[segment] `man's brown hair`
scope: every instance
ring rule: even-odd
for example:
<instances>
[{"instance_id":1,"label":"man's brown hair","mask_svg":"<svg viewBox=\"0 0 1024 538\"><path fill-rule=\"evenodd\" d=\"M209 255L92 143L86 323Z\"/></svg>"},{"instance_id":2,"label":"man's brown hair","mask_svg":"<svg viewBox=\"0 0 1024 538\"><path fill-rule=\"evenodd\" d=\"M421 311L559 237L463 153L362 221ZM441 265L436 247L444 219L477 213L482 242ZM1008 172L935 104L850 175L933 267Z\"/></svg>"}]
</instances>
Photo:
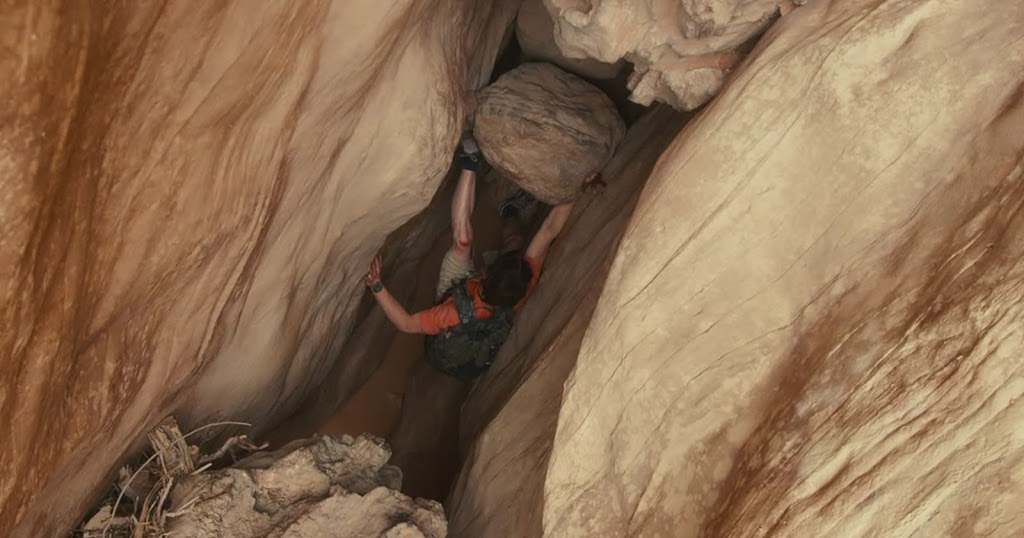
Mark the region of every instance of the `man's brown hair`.
<instances>
[{"instance_id":1,"label":"man's brown hair","mask_svg":"<svg viewBox=\"0 0 1024 538\"><path fill-rule=\"evenodd\" d=\"M519 303L525 295L530 282L533 276L533 272L529 264L522 256L520 252L515 251L502 254L488 267L482 282L481 298L490 305L512 307Z\"/></svg>"}]
</instances>

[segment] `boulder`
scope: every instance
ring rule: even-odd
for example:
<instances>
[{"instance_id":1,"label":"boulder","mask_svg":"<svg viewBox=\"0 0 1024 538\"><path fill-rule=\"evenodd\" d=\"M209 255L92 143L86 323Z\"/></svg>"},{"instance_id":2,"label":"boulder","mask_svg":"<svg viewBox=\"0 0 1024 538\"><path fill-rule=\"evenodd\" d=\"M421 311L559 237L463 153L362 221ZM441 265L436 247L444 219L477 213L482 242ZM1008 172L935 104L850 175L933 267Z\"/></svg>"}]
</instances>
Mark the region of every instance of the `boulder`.
<instances>
[{"instance_id":1,"label":"boulder","mask_svg":"<svg viewBox=\"0 0 1024 538\"><path fill-rule=\"evenodd\" d=\"M226 469L198 473L186 477L170 491L168 513L179 515L169 518L165 531L174 535L200 538L226 536L249 537L276 536L299 538L376 538L381 536L443 538L447 535L447 526L441 504L423 499L413 499L397 491L400 487L400 472L386 465L391 453L383 440L367 436L320 436L314 439L300 441L273 453L255 454Z\"/></svg>"},{"instance_id":2,"label":"boulder","mask_svg":"<svg viewBox=\"0 0 1024 538\"><path fill-rule=\"evenodd\" d=\"M554 24L543 0L525 0L522 5L515 20L515 33L525 60L549 62L567 71L587 78L600 80L613 78L622 71L625 61L619 61L608 63L588 58L568 58L559 48L554 36Z\"/></svg>"},{"instance_id":3,"label":"boulder","mask_svg":"<svg viewBox=\"0 0 1024 538\"><path fill-rule=\"evenodd\" d=\"M807 0L683 0L667 2L657 0L623 1L543 0L553 17L555 40L565 55L574 58L590 58L608 63L624 58L635 66L629 84L634 102L648 105L655 101L663 102L681 110L691 110L702 105L718 92L729 72L738 64L745 44L766 29L778 16Z\"/></svg>"},{"instance_id":4,"label":"boulder","mask_svg":"<svg viewBox=\"0 0 1024 538\"><path fill-rule=\"evenodd\" d=\"M612 156L625 131L625 125L611 100L601 91L578 77L547 63L527 63L503 75L498 80L479 93L474 133L487 161L503 174L545 203L556 204L576 199L587 176L600 171Z\"/></svg>"}]
</instances>

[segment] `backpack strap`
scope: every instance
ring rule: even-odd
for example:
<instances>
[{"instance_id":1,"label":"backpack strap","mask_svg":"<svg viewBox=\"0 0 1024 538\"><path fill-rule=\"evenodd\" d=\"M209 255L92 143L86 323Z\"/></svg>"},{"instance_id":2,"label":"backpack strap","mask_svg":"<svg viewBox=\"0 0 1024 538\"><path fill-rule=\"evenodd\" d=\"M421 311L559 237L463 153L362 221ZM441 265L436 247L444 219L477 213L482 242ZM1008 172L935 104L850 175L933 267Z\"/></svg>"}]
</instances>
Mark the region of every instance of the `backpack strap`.
<instances>
[{"instance_id":1,"label":"backpack strap","mask_svg":"<svg viewBox=\"0 0 1024 538\"><path fill-rule=\"evenodd\" d=\"M513 318L514 312L512 308L503 306L501 307L497 307L492 310L492 319L503 319L509 321Z\"/></svg>"},{"instance_id":2,"label":"backpack strap","mask_svg":"<svg viewBox=\"0 0 1024 538\"><path fill-rule=\"evenodd\" d=\"M465 287L465 279L452 286L451 290L455 306L462 324L467 325L473 322L477 318L475 305L472 299L469 295Z\"/></svg>"}]
</instances>

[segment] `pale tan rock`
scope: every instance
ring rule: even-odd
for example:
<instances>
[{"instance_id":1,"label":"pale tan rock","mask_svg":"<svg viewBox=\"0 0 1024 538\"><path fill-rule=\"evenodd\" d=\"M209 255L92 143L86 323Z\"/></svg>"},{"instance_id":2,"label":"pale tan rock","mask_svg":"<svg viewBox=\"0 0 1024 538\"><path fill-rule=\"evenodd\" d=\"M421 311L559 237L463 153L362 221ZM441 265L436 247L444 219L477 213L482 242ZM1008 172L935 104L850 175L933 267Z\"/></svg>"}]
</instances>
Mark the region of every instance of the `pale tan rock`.
<instances>
[{"instance_id":1,"label":"pale tan rock","mask_svg":"<svg viewBox=\"0 0 1024 538\"><path fill-rule=\"evenodd\" d=\"M554 24L543 0L525 0L516 16L515 33L524 57L528 61L542 61L551 63L569 72L591 79L612 79L623 69L625 61L619 61L607 63L587 58L579 59L566 57L559 48L554 36Z\"/></svg>"},{"instance_id":2,"label":"pale tan rock","mask_svg":"<svg viewBox=\"0 0 1024 538\"><path fill-rule=\"evenodd\" d=\"M258 454L234 467L187 477L171 491L169 512L181 514L171 519L166 531L178 536L199 537L262 537L267 536L301 538L376 538L380 536L397 536L443 538L448 533L443 511L439 504L414 500L379 483L366 482L366 478L378 475L390 456L390 451L382 440L361 436L355 439L324 436L273 454ZM355 490L349 484L360 484Z\"/></svg>"},{"instance_id":3,"label":"pale tan rock","mask_svg":"<svg viewBox=\"0 0 1024 538\"><path fill-rule=\"evenodd\" d=\"M430 511L411 502L409 497L382 487L374 490L365 496L337 493L318 503L308 513L301 515L288 529L279 535L283 538L374 538L385 536L440 538L448 536L443 511Z\"/></svg>"},{"instance_id":4,"label":"pale tan rock","mask_svg":"<svg viewBox=\"0 0 1024 538\"><path fill-rule=\"evenodd\" d=\"M554 205L575 199L587 177L600 171L612 156L625 131L625 125L611 100L600 90L578 77L547 63L526 63L503 75L479 94L479 107L475 115L474 134L487 161L504 175L544 202Z\"/></svg>"},{"instance_id":5,"label":"pale tan rock","mask_svg":"<svg viewBox=\"0 0 1024 538\"><path fill-rule=\"evenodd\" d=\"M381 536L381 538L425 538L424 534L417 528L407 523L402 523L394 527L393 527Z\"/></svg>"},{"instance_id":6,"label":"pale tan rock","mask_svg":"<svg viewBox=\"0 0 1024 538\"><path fill-rule=\"evenodd\" d=\"M543 0L554 19L556 42L565 55L571 58L590 58L605 62L614 62L623 58L635 65L629 84L632 101L647 105L655 101L663 102L682 110L691 110L707 102L721 87L728 73L738 62L737 48L767 28L777 17L781 8L787 12L804 1L780 0Z\"/></svg>"},{"instance_id":7,"label":"pale tan rock","mask_svg":"<svg viewBox=\"0 0 1024 538\"><path fill-rule=\"evenodd\" d=\"M386 349L398 333L379 308L368 309L368 314L358 319L350 336L338 354L337 359L324 377L323 383L300 405L301 414L288 418L283 428L273 434L289 439L297 435L308 435L333 416L346 401L373 373L379 364L382 349ZM431 281L427 303L416 303L416 284L421 278L423 260L450 225L451 201L460 169L454 166L428 207L390 235L383 248L384 254L385 278L391 293L410 309L419 305L428 306L433 299L433 292L436 276ZM366 301L364 306L369 307L370 303Z\"/></svg>"},{"instance_id":8,"label":"pale tan rock","mask_svg":"<svg viewBox=\"0 0 1024 538\"><path fill-rule=\"evenodd\" d=\"M108 10L87 3L66 7L27 1L6 4L0 17L0 39L9 53L0 57L0 279L0 439L0 536L66 536L97 495L117 463L162 416L178 414L184 429L222 418L252 422L254 436L289 415L331 367L355 322L364 291L360 278L383 239L426 206L448 168L462 127L463 93L487 82L499 44L518 7L514 2L383 3L374 1L276 2L236 0L215 3L127 4Z\"/></svg>"},{"instance_id":9,"label":"pale tan rock","mask_svg":"<svg viewBox=\"0 0 1024 538\"><path fill-rule=\"evenodd\" d=\"M1024 5L993 0L971 2L812 1L779 20L742 71L660 159L623 238L564 394L544 489L544 536L800 536L1024 536L1024 393L1021 325L1024 321L1024 162Z\"/></svg>"}]
</instances>

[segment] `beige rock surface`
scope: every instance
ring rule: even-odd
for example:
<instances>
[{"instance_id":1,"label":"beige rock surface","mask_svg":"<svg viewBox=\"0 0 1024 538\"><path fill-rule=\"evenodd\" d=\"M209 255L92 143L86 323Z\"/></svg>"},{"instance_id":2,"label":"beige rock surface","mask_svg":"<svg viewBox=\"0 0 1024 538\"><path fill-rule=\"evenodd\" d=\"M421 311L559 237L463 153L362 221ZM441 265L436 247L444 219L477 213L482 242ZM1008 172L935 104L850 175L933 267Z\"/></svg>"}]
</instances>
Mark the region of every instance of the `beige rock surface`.
<instances>
[{"instance_id":1,"label":"beige rock surface","mask_svg":"<svg viewBox=\"0 0 1024 538\"><path fill-rule=\"evenodd\" d=\"M571 58L590 58L611 63L623 58L634 64L634 71L630 81L631 99L646 105L656 101L663 102L682 110L691 110L707 102L721 87L728 73L739 61L738 49L769 26L782 10L787 12L803 0L544 0L555 22L555 40L564 54Z\"/></svg>"},{"instance_id":2,"label":"beige rock surface","mask_svg":"<svg viewBox=\"0 0 1024 538\"><path fill-rule=\"evenodd\" d=\"M288 418L280 428L270 434L272 439L287 439L309 435L332 417L345 402L375 371L379 364L382 349L395 345L398 338L413 336L399 334L368 294L359 306L351 334L337 354L334 363L323 377L323 381L299 406L300 412ZM450 227L450 205L459 170L453 168L427 208L391 234L382 248L385 271L384 276L390 292L411 310L432 305L436 276L430 278L427 302L416 301L418 281L422 280L423 263L440 236L451 237L444 232ZM415 346L422 349L422 342L416 342Z\"/></svg>"},{"instance_id":3,"label":"beige rock surface","mask_svg":"<svg viewBox=\"0 0 1024 538\"><path fill-rule=\"evenodd\" d=\"M608 63L586 58L578 59L566 57L559 48L554 35L554 25L551 15L548 11L543 0L524 0L515 20L515 34L526 61L542 61L551 63L569 72L591 79L609 79L614 77L625 67L622 60Z\"/></svg>"},{"instance_id":4,"label":"beige rock surface","mask_svg":"<svg viewBox=\"0 0 1024 538\"><path fill-rule=\"evenodd\" d=\"M1024 534L1024 391L1021 323L1024 319L1024 176L1024 5L993 0L972 2L819 1L795 10L774 26L743 71L665 153L645 189L612 266L566 387L544 489L544 536L1019 536Z\"/></svg>"},{"instance_id":5,"label":"beige rock surface","mask_svg":"<svg viewBox=\"0 0 1024 538\"><path fill-rule=\"evenodd\" d=\"M506 178L516 183L545 203L553 205L576 199L586 177L601 170L612 156L625 131L625 124L608 96L589 83L548 63L526 63L506 73L478 94L479 106L475 114L474 135L487 161Z\"/></svg>"},{"instance_id":6,"label":"beige rock surface","mask_svg":"<svg viewBox=\"0 0 1024 538\"><path fill-rule=\"evenodd\" d=\"M383 440L361 436L357 438L321 436L315 439L303 440L273 453L255 454L231 467L187 477L171 491L169 512L182 514L170 520L166 533L196 538L209 537L376 538L382 536L422 536L428 538L443 538L448 534L444 513L439 503L419 499L414 500L400 493L400 472L386 465L391 453Z\"/></svg>"},{"instance_id":7,"label":"beige rock surface","mask_svg":"<svg viewBox=\"0 0 1024 538\"><path fill-rule=\"evenodd\" d=\"M0 105L0 313L0 437L0 536L54 536L66 533L103 486L119 458L163 416L176 412L193 424L219 418L254 421L257 431L281 419L318 383L345 342L363 294L359 278L382 239L426 205L448 167L462 125L461 93L487 80L499 44L514 15L517 3L483 3L446 0L397 4L360 0L293 3L233 1L197 5L129 3L114 9L98 4L7 3L0 16L0 87L5 98Z\"/></svg>"},{"instance_id":8,"label":"beige rock surface","mask_svg":"<svg viewBox=\"0 0 1024 538\"><path fill-rule=\"evenodd\" d=\"M654 116L637 125L622 157L609 167L608 198L583 199L541 282L547 291L531 300L502 359L471 391L461 422L470 452L451 503L456 536L1024 536L1024 385L1021 381L1024 284L1024 5L1002 1L817 0L784 16L714 102L671 145L640 195L627 194L673 129ZM0 536L65 536L122 455L164 415L180 411L196 422L222 417L272 424L321 381L359 317L358 278L380 241L428 203L448 165L462 113L458 92L483 80L517 5L447 0L393 4L360 0L294 4L229 1L204 7L12 3L0 13L0 89L0 246L0 437ZM704 98L733 60L730 51L763 27L776 2L645 2L637 10L622 2L545 0L559 10L558 35L598 58L650 58L637 87L682 109ZM336 485L319 473L270 471L265 507L276 514L294 497L323 499L291 522L309 536L351 532L380 515L390 526L370 530L385 537L430 535L429 526L386 516L408 500L385 488L361 489L371 480L392 483L394 472ZM395 255L397 272L415 268L415 253ZM235 486L256 498L252 469ZM332 371L362 377L371 368L352 364ZM332 380L330 399L356 384ZM379 319L359 325L378 339ZM357 346L352 357L375 357ZM416 505L437 516L437 504Z\"/></svg>"}]
</instances>

